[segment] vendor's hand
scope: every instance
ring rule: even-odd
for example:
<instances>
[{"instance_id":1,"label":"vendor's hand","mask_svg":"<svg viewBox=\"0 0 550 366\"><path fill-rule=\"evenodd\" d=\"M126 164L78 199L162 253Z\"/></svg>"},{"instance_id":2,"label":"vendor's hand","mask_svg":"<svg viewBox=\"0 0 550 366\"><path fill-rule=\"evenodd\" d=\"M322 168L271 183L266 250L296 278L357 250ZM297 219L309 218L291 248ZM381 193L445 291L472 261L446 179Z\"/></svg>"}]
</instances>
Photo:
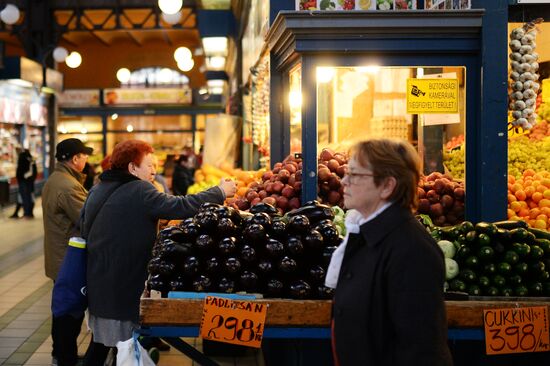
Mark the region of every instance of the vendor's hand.
<instances>
[{"instance_id":1,"label":"vendor's hand","mask_svg":"<svg viewBox=\"0 0 550 366\"><path fill-rule=\"evenodd\" d=\"M224 191L226 198L229 198L234 196L236 192L237 188L235 181L231 179L226 178L222 178L219 187Z\"/></svg>"}]
</instances>

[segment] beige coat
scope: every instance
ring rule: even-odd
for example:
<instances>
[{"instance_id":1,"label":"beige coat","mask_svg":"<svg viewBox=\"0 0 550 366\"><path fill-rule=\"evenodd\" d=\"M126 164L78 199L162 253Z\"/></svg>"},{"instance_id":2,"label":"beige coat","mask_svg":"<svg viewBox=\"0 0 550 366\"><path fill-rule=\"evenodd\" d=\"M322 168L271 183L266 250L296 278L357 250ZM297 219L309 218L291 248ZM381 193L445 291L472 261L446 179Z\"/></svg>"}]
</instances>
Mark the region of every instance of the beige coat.
<instances>
[{"instance_id":1,"label":"beige coat","mask_svg":"<svg viewBox=\"0 0 550 366\"><path fill-rule=\"evenodd\" d=\"M45 275L55 281L65 254L69 238L72 236L80 236L76 226L79 222L81 208L83 207L88 192L83 186L85 175L72 169L66 163L57 163L54 171L48 179L42 191L42 201L44 232Z\"/></svg>"}]
</instances>

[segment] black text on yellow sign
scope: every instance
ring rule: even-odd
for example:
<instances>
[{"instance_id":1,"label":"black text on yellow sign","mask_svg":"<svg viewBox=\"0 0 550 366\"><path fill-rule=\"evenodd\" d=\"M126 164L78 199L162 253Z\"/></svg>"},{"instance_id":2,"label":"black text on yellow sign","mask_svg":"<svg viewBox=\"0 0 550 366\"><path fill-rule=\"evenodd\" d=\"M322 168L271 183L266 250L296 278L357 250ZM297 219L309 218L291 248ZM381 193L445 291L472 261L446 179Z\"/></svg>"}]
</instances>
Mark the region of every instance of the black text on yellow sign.
<instances>
[{"instance_id":1,"label":"black text on yellow sign","mask_svg":"<svg viewBox=\"0 0 550 366\"><path fill-rule=\"evenodd\" d=\"M458 113L459 90L458 79L407 79L407 92L406 97L408 114L427 114L432 113L437 114Z\"/></svg>"},{"instance_id":2,"label":"black text on yellow sign","mask_svg":"<svg viewBox=\"0 0 550 366\"><path fill-rule=\"evenodd\" d=\"M207 296L204 303L203 314L200 327L200 334L202 338L222 342L260 348L262 339L267 311L267 304L250 301L234 300L217 297Z\"/></svg>"},{"instance_id":3,"label":"black text on yellow sign","mask_svg":"<svg viewBox=\"0 0 550 366\"><path fill-rule=\"evenodd\" d=\"M545 306L535 307L509 308L484 310L484 319L486 346L486 353L490 355L493 354L501 354L550 351L549 327L547 307Z\"/></svg>"}]
</instances>

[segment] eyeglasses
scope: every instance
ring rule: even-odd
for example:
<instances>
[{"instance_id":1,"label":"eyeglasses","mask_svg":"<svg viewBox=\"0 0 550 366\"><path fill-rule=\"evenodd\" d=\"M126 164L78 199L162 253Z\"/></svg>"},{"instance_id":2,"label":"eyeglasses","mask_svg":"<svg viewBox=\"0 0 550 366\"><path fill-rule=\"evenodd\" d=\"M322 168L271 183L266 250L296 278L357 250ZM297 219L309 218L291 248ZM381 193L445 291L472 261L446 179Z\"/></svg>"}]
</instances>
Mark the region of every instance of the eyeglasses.
<instances>
[{"instance_id":1,"label":"eyeglasses","mask_svg":"<svg viewBox=\"0 0 550 366\"><path fill-rule=\"evenodd\" d=\"M360 178L369 177L376 177L376 175L372 173L355 173L351 172L348 170L346 170L344 178L348 178L351 185L352 184L358 184L358 182L362 179Z\"/></svg>"}]
</instances>

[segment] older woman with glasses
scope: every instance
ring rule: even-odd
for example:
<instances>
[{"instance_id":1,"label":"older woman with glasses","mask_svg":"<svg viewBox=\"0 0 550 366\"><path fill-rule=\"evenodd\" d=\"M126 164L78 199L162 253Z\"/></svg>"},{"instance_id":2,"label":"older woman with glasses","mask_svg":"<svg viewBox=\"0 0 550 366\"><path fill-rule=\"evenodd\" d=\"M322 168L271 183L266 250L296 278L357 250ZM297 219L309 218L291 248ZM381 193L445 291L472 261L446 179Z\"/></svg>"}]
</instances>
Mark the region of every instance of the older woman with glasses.
<instances>
[{"instance_id":1,"label":"older woman with glasses","mask_svg":"<svg viewBox=\"0 0 550 366\"><path fill-rule=\"evenodd\" d=\"M347 173L343 180L345 206L350 210L346 219L348 234L345 241L334 253L327 273L326 286L336 288L333 304L332 342L335 364L342 366L351 365L435 365L439 366L452 365L452 359L447 344L447 329L443 290L445 275L443 254L434 241L413 215L417 200L416 194L420 171L420 160L414 148L408 143L384 139L362 141L353 147Z\"/></svg>"}]
</instances>

